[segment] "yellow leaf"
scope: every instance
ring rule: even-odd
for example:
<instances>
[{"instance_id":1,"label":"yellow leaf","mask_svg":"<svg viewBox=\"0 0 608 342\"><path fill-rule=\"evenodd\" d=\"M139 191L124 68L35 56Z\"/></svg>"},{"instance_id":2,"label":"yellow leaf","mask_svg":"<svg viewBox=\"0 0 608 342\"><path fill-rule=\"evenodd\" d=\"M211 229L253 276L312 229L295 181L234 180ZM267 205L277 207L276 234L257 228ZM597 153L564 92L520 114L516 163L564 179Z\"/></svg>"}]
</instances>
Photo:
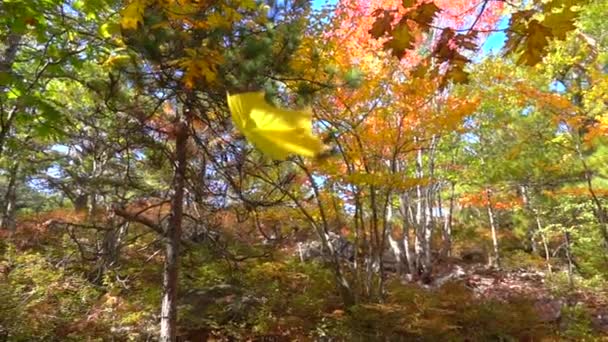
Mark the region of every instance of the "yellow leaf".
<instances>
[{"instance_id":1,"label":"yellow leaf","mask_svg":"<svg viewBox=\"0 0 608 342\"><path fill-rule=\"evenodd\" d=\"M101 64L105 67L112 68L119 68L128 64L131 58L127 55L114 55L116 56L111 56L107 59Z\"/></svg>"},{"instance_id":2,"label":"yellow leaf","mask_svg":"<svg viewBox=\"0 0 608 342\"><path fill-rule=\"evenodd\" d=\"M543 56L543 52L549 43L549 40L552 36L552 31L538 22L537 20L533 20L529 23L528 30L528 34L525 43L524 50L518 62L522 62L528 65L533 66L542 60Z\"/></svg>"},{"instance_id":3,"label":"yellow leaf","mask_svg":"<svg viewBox=\"0 0 608 342\"><path fill-rule=\"evenodd\" d=\"M392 38L384 43L384 49L391 49L392 53L395 57L400 58L405 54L405 50L413 48L413 37L406 22L399 24L392 33Z\"/></svg>"},{"instance_id":4,"label":"yellow leaf","mask_svg":"<svg viewBox=\"0 0 608 342\"><path fill-rule=\"evenodd\" d=\"M143 19L144 11L146 7L146 0L132 0L121 12L121 26L125 29L137 29L139 24L139 23L143 23Z\"/></svg>"},{"instance_id":5,"label":"yellow leaf","mask_svg":"<svg viewBox=\"0 0 608 342\"><path fill-rule=\"evenodd\" d=\"M284 160L289 154L295 154L307 157L315 157L323 151L323 144L320 139L312 134L312 114L308 111L296 111L277 108L266 102L263 92L249 92L233 95L228 94L228 105L234 122L238 130L242 132L248 140L265 154L276 160Z\"/></svg>"},{"instance_id":6,"label":"yellow leaf","mask_svg":"<svg viewBox=\"0 0 608 342\"><path fill-rule=\"evenodd\" d=\"M179 60L178 65L184 69L184 74L183 81L188 88L193 88L197 80L203 80L208 84L214 84L217 78L217 65L221 62L222 58L214 50L201 50L200 52L193 49L185 49L185 51L188 56Z\"/></svg>"},{"instance_id":7,"label":"yellow leaf","mask_svg":"<svg viewBox=\"0 0 608 342\"><path fill-rule=\"evenodd\" d=\"M574 24L574 20L578 14L573 11L568 6L561 11L559 12L552 12L546 15L542 23L545 26L551 29L552 33L557 39L564 40L568 32L573 31L576 27Z\"/></svg>"}]
</instances>

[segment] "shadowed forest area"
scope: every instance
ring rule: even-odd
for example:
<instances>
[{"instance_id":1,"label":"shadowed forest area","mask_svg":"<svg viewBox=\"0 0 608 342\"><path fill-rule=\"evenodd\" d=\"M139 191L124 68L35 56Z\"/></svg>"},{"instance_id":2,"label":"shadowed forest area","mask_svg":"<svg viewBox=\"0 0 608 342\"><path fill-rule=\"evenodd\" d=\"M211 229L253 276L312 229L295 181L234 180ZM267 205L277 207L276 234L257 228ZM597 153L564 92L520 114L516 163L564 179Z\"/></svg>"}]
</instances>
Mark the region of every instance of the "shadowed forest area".
<instances>
[{"instance_id":1,"label":"shadowed forest area","mask_svg":"<svg viewBox=\"0 0 608 342\"><path fill-rule=\"evenodd\" d=\"M0 341L608 341L608 0L341 0L325 2L298 0L2 0L0 10Z\"/></svg>"}]
</instances>

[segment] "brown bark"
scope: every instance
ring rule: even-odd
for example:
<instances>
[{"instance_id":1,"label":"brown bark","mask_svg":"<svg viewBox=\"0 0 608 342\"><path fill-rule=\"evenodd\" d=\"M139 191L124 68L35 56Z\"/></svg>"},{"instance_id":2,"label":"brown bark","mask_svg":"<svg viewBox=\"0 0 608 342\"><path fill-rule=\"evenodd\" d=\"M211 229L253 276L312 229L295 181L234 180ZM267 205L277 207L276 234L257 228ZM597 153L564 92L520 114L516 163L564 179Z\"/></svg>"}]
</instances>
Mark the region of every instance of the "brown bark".
<instances>
[{"instance_id":1,"label":"brown bark","mask_svg":"<svg viewBox=\"0 0 608 342\"><path fill-rule=\"evenodd\" d=\"M186 155L188 132L188 126L184 121L177 123L176 132L176 144L175 173L173 183L173 194L171 214L168 227L165 238L165 258L163 276L163 294L161 308L160 342L171 342L176 341L177 331L177 301L178 281L180 244L182 228L184 195L186 164Z\"/></svg>"},{"instance_id":2,"label":"brown bark","mask_svg":"<svg viewBox=\"0 0 608 342\"><path fill-rule=\"evenodd\" d=\"M0 218L0 229L8 229L12 230L15 229L15 220L16 206L17 196L16 191L18 171L19 169L19 164L15 163L9 172L9 180L3 200L2 207L2 215Z\"/></svg>"}]
</instances>

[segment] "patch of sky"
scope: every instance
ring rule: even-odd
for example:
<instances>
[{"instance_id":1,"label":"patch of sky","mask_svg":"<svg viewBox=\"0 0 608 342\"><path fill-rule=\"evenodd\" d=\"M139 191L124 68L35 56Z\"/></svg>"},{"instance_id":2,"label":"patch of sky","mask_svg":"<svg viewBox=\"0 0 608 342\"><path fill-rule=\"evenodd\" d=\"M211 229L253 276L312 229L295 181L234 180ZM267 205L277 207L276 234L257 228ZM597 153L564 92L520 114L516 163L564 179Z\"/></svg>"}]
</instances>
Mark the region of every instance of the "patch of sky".
<instances>
[{"instance_id":1,"label":"patch of sky","mask_svg":"<svg viewBox=\"0 0 608 342\"><path fill-rule=\"evenodd\" d=\"M67 154L69 150L69 147L65 145L57 144L56 144L51 147L52 152L53 151L54 151L58 152L62 154Z\"/></svg>"},{"instance_id":2,"label":"patch of sky","mask_svg":"<svg viewBox=\"0 0 608 342\"><path fill-rule=\"evenodd\" d=\"M313 10L320 10L324 7L328 5L330 5L332 6L337 4L337 0L312 0L311 2L311 6Z\"/></svg>"},{"instance_id":3,"label":"patch of sky","mask_svg":"<svg viewBox=\"0 0 608 342\"><path fill-rule=\"evenodd\" d=\"M500 19L496 28L497 31L493 32L488 36L484 42L481 47L482 55L498 54L505 45L507 37L505 32L509 25L510 15L506 15Z\"/></svg>"},{"instance_id":4,"label":"patch of sky","mask_svg":"<svg viewBox=\"0 0 608 342\"><path fill-rule=\"evenodd\" d=\"M560 81L556 80L549 85L550 90L559 93L564 93L566 89L565 85Z\"/></svg>"},{"instance_id":5,"label":"patch of sky","mask_svg":"<svg viewBox=\"0 0 608 342\"><path fill-rule=\"evenodd\" d=\"M532 106L528 106L522 110L520 114L525 117L529 116L533 111L534 107Z\"/></svg>"}]
</instances>

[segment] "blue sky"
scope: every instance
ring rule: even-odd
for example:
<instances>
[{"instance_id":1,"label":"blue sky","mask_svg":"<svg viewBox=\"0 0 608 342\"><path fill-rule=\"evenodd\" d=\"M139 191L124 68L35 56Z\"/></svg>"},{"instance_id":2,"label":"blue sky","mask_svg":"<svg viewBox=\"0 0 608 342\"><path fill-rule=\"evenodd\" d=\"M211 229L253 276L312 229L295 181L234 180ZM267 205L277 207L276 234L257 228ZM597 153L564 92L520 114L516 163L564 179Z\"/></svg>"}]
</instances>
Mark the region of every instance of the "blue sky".
<instances>
[{"instance_id":1,"label":"blue sky","mask_svg":"<svg viewBox=\"0 0 608 342\"><path fill-rule=\"evenodd\" d=\"M336 4L337 2L337 0L312 0L312 8L315 9L320 9L326 4Z\"/></svg>"},{"instance_id":2,"label":"blue sky","mask_svg":"<svg viewBox=\"0 0 608 342\"><path fill-rule=\"evenodd\" d=\"M499 52L505 44L506 40L506 36L505 32L494 32L490 34L490 35L482 45L482 55L495 54ZM504 16L500 21L497 28L503 30L507 29L509 22L509 16Z\"/></svg>"}]
</instances>

